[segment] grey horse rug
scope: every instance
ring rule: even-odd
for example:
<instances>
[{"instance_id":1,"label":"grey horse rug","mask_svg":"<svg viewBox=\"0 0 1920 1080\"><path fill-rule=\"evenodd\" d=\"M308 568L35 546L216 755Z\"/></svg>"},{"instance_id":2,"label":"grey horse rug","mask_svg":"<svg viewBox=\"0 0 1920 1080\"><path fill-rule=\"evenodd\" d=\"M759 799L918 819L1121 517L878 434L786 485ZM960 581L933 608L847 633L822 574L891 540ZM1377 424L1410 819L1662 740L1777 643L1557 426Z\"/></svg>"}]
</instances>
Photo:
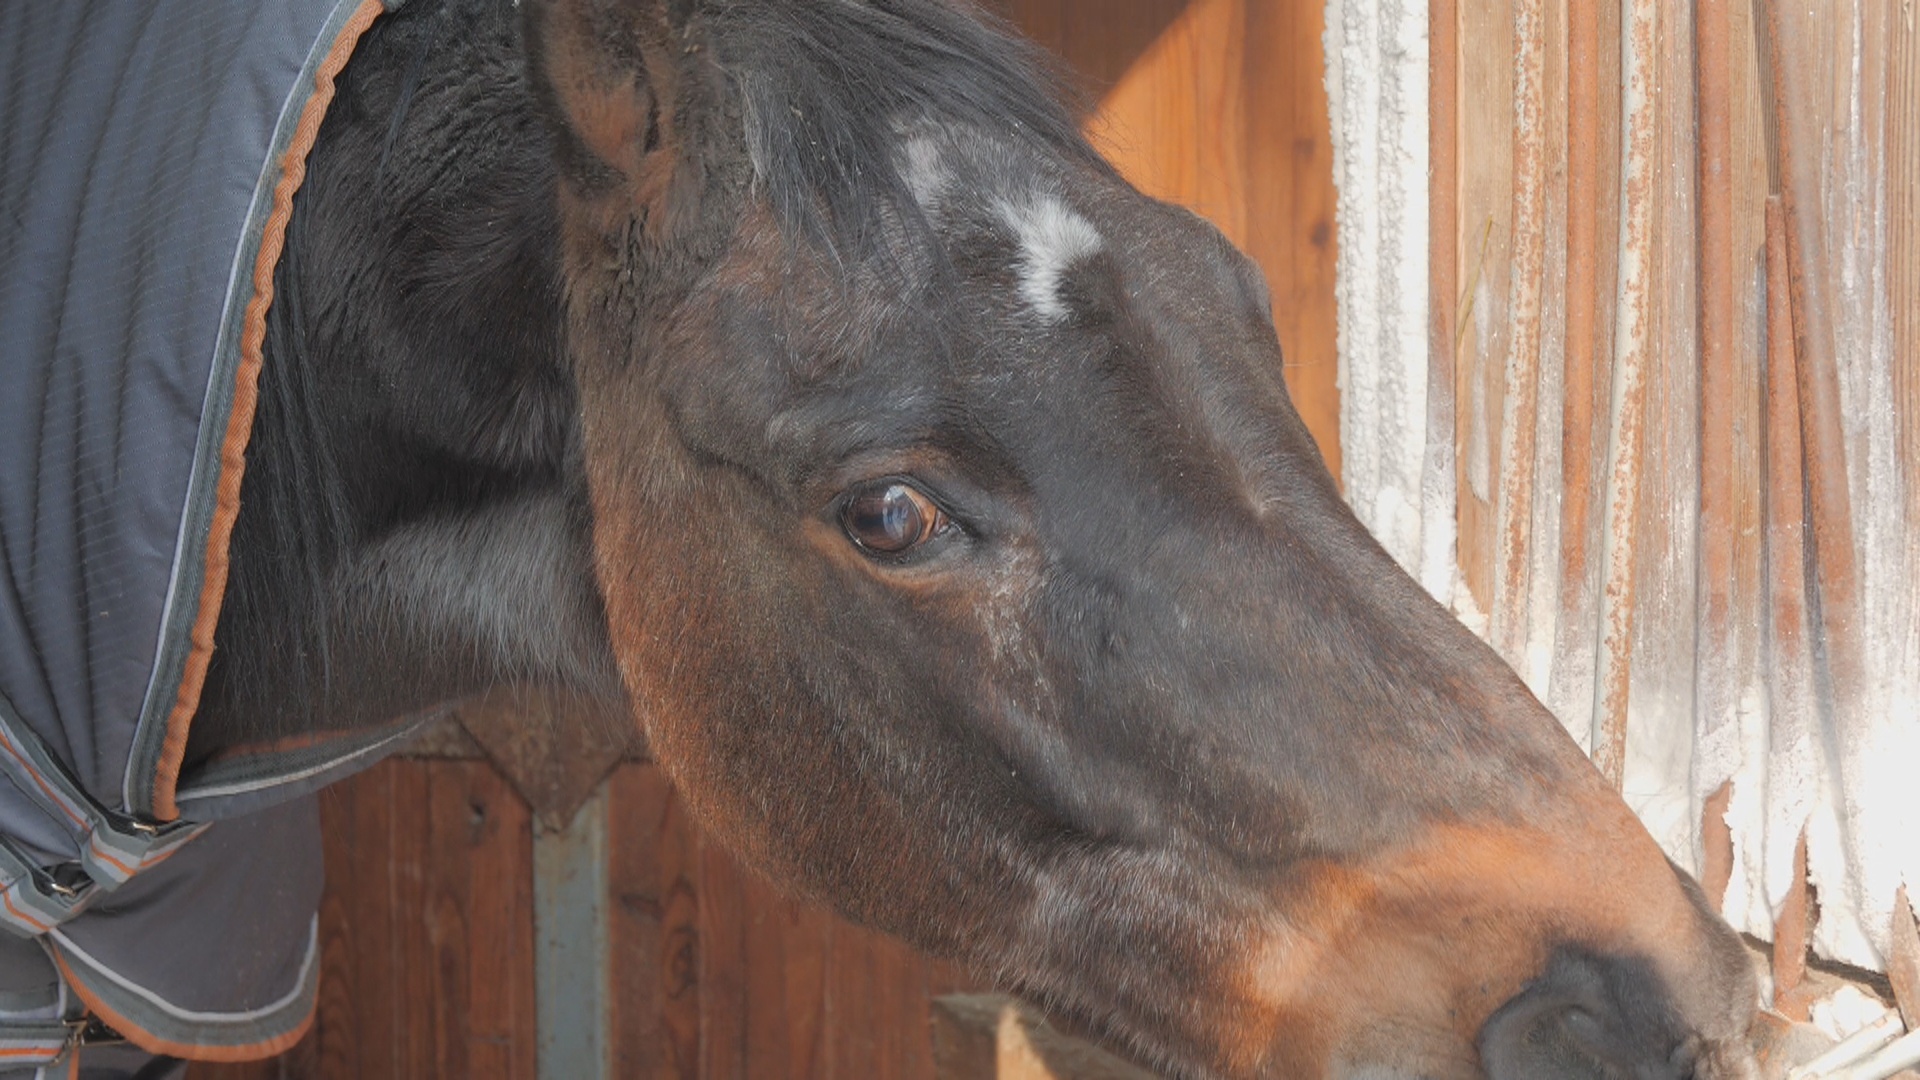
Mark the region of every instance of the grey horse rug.
<instances>
[{"instance_id":1,"label":"grey horse rug","mask_svg":"<svg viewBox=\"0 0 1920 1080\"><path fill-rule=\"evenodd\" d=\"M0 776L0 1067L0 1072L71 1073L107 1028L147 1053L216 1061L266 1057L296 1042L313 1017L318 972L315 916L321 885L315 787L377 757L384 743L332 744L240 754L182 776L183 751L212 648L276 262L294 194L340 67L382 8L378 0L229 0L147 5L109 1L0 4Z\"/></svg>"}]
</instances>

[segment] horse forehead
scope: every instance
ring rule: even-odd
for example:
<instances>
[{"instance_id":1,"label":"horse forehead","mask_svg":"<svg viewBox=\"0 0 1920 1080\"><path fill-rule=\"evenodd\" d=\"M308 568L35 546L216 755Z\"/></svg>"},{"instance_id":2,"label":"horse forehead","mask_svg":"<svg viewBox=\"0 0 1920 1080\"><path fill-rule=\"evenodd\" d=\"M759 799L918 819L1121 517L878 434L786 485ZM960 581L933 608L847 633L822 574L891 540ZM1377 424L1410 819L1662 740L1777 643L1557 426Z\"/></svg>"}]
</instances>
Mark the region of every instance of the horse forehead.
<instances>
[{"instance_id":1,"label":"horse forehead","mask_svg":"<svg viewBox=\"0 0 1920 1080\"><path fill-rule=\"evenodd\" d=\"M1032 312L1048 323L1062 322L1070 312L1060 290L1063 276L1076 263L1099 252L1106 241L1092 223L1057 194L1036 190L1021 196L998 199L995 209L1002 222L1012 231L1016 246L1015 264L1019 293Z\"/></svg>"},{"instance_id":2,"label":"horse forehead","mask_svg":"<svg viewBox=\"0 0 1920 1080\"><path fill-rule=\"evenodd\" d=\"M1099 252L1108 245L1104 235L1066 192L1070 174L1039 158L1031 149L975 129L946 127L910 132L901 142L897 157L902 179L923 212L934 221L977 214L984 207L987 227L1011 237L1012 276L1024 306L1044 323L1062 323L1071 312L1061 292L1062 279L1074 264Z\"/></svg>"}]
</instances>

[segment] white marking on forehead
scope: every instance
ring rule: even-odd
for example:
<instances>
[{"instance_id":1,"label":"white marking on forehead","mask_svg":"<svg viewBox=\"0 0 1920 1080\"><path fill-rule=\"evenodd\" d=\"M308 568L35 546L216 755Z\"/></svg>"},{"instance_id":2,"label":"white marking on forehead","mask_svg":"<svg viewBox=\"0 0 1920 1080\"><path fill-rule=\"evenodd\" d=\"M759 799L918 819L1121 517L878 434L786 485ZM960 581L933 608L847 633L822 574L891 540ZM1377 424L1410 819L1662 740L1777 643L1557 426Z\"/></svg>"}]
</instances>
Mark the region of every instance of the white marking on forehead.
<instances>
[{"instance_id":1,"label":"white marking on forehead","mask_svg":"<svg viewBox=\"0 0 1920 1080\"><path fill-rule=\"evenodd\" d=\"M903 176L912 194L923 210L929 213L935 212L952 177L943 160L941 146L932 138L922 134L908 139L904 144L905 164Z\"/></svg>"},{"instance_id":2,"label":"white marking on forehead","mask_svg":"<svg viewBox=\"0 0 1920 1080\"><path fill-rule=\"evenodd\" d=\"M1040 194L1023 204L1003 200L998 207L1002 217L1013 230L1020 246L1020 290L1024 299L1047 322L1058 322L1069 314L1058 292L1061 277L1072 264L1099 251L1104 241L1094 226L1056 195Z\"/></svg>"}]
</instances>

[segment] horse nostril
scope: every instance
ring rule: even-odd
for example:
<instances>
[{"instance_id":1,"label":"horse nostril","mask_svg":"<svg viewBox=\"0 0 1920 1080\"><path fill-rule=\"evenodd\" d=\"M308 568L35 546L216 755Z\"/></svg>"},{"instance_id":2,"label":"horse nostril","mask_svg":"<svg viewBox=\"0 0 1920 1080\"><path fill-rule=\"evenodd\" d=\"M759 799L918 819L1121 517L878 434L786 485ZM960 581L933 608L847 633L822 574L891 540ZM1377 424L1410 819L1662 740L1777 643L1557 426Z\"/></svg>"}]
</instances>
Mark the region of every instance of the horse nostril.
<instances>
[{"instance_id":1,"label":"horse nostril","mask_svg":"<svg viewBox=\"0 0 1920 1080\"><path fill-rule=\"evenodd\" d=\"M1600 957L1560 948L1543 974L1494 1013L1483 1026L1477 1040L1483 1068L1489 1080L1686 1080L1694 1076L1698 1040L1686 1034L1670 1006L1664 990L1643 964L1615 957Z\"/></svg>"}]
</instances>

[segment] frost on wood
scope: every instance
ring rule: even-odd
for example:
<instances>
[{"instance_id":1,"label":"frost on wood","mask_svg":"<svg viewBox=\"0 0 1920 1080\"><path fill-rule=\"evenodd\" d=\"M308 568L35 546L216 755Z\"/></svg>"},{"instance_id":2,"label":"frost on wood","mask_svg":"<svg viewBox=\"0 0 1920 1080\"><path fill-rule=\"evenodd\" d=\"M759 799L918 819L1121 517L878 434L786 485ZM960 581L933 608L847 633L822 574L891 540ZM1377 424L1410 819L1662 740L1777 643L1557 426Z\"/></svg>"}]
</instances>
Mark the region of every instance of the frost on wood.
<instances>
[{"instance_id":1,"label":"frost on wood","mask_svg":"<svg viewBox=\"0 0 1920 1080\"><path fill-rule=\"evenodd\" d=\"M1888 6L1857 0L1785 15L1786 79L1801 79L1779 110L1763 54L1771 42L1731 6L1719 92L1731 94L1725 170L1709 193L1698 158L1696 24L1671 4L1629 3L1611 32L1620 160L1596 166L1618 264L1593 283L1610 350L1593 373L1601 390L1592 421L1610 441L1590 483L1590 533L1563 536L1561 430L1567 266L1563 141L1583 138L1528 79L1565 77L1564 24L1515 2L1515 62L1541 55L1530 35L1546 34L1546 67L1515 71L1514 130L1545 123L1545 157L1514 154L1516 200L1515 225L1547 232L1505 249L1527 255L1527 279L1490 290L1472 271L1482 223L1459 222L1463 308L1479 347L1458 358L1460 491L1451 458L1425 447L1428 312L1425 4L1329 0L1326 47L1339 202L1342 437L1348 499L1400 562L1504 652L1577 738L1622 778L1625 796L1680 866L1700 867L1702 805L1729 780L1733 870L1722 908L1736 926L1766 939L1795 880L1793 853L1802 832L1819 909L1812 940L1819 955L1877 969L1884 965L1896 889L1920 893L1920 395L1920 335L1920 256L1912 209L1920 204L1920 142L1912 133L1915 71L1888 58L1920 56L1920 33ZM1723 263L1715 382L1704 376L1701 216L1716 207L1728 214ZM1781 168L1796 243L1768 261L1761 218L1770 185L1767 134L1777 128L1791 169ZM1702 397L1714 393L1725 425L1713 471L1702 461ZM1461 509L1472 499L1498 503L1494 523L1455 533ZM1592 582L1564 580L1566 545L1586 540ZM1459 566L1493 566L1489 595L1465 590ZM1506 156L1462 138L1460 162ZM1793 304L1818 303L1795 335ZM1708 482L1721 484L1712 514L1701 509ZM1781 285L1770 307L1769 270Z\"/></svg>"},{"instance_id":2,"label":"frost on wood","mask_svg":"<svg viewBox=\"0 0 1920 1080\"><path fill-rule=\"evenodd\" d=\"M1427 453L1427 28L1425 3L1330 1L1326 15L1327 78L1338 201L1338 322L1343 482L1349 502L1397 560L1443 603L1450 597L1453 579L1453 536L1451 516L1423 514L1423 493L1442 483L1450 493L1453 477L1436 475Z\"/></svg>"}]
</instances>

